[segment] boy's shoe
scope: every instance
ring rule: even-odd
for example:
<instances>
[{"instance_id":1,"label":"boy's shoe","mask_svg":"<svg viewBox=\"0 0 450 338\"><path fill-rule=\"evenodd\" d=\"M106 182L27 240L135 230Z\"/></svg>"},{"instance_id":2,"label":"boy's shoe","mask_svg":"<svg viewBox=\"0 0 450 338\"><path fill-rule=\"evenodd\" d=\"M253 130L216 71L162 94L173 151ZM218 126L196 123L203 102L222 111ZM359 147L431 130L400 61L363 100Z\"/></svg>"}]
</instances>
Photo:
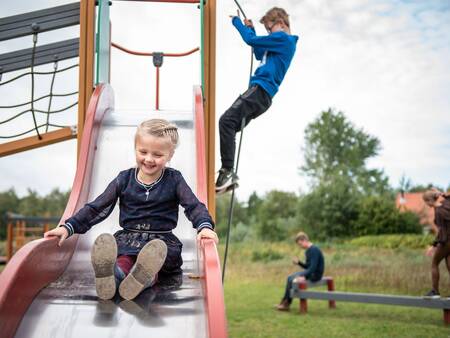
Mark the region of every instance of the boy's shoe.
<instances>
[{"instance_id":1,"label":"boy's shoe","mask_svg":"<svg viewBox=\"0 0 450 338\"><path fill-rule=\"evenodd\" d=\"M215 188L216 192L224 191L229 187L235 184L237 184L238 179L237 175L235 175L232 169L222 168L219 170L219 174L217 179Z\"/></svg>"},{"instance_id":2,"label":"boy's shoe","mask_svg":"<svg viewBox=\"0 0 450 338\"><path fill-rule=\"evenodd\" d=\"M231 191L234 189L237 189L239 187L239 183L235 182L236 183L232 184L225 188L221 190L216 190L216 195L221 195Z\"/></svg>"},{"instance_id":3,"label":"boy's shoe","mask_svg":"<svg viewBox=\"0 0 450 338\"><path fill-rule=\"evenodd\" d=\"M440 296L439 292L435 291L436 290L432 290L427 293L427 294L423 296L423 298L430 299L435 299L440 298Z\"/></svg>"},{"instance_id":4,"label":"boy's shoe","mask_svg":"<svg viewBox=\"0 0 450 338\"><path fill-rule=\"evenodd\" d=\"M91 251L91 260L95 275L96 292L99 298L106 300L113 298L116 292L116 283L114 273L114 268L117 256L117 246L115 238L111 234L105 233L97 237Z\"/></svg>"},{"instance_id":5,"label":"boy's shoe","mask_svg":"<svg viewBox=\"0 0 450 338\"><path fill-rule=\"evenodd\" d=\"M288 300L284 299L279 304L274 307L279 311L289 311L290 309L290 304Z\"/></svg>"},{"instance_id":6,"label":"boy's shoe","mask_svg":"<svg viewBox=\"0 0 450 338\"><path fill-rule=\"evenodd\" d=\"M145 245L141 250L138 255L136 262L128 275L122 282L119 287L119 292L122 297L127 300L133 299L144 289L153 283L157 274L163 265L167 255L167 246L161 239L154 239Z\"/></svg>"}]
</instances>

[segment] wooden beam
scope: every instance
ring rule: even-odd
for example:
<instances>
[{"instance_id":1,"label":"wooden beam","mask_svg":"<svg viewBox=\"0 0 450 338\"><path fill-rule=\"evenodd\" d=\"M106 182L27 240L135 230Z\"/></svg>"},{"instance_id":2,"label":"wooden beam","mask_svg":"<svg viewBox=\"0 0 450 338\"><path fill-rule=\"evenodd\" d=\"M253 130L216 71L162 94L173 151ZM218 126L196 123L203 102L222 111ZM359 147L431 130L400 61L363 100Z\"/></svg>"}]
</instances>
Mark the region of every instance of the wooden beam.
<instances>
[{"instance_id":1,"label":"wooden beam","mask_svg":"<svg viewBox=\"0 0 450 338\"><path fill-rule=\"evenodd\" d=\"M216 123L215 111L216 99L215 95L216 85L215 87L216 77L215 69L216 65L216 0L210 0L206 2L204 10L204 56L205 86L204 90L205 100L205 120L206 142L207 179L208 193L208 208L211 215L215 218L215 158L215 121Z\"/></svg>"},{"instance_id":2,"label":"wooden beam","mask_svg":"<svg viewBox=\"0 0 450 338\"><path fill-rule=\"evenodd\" d=\"M79 89L78 112L78 147L77 154L79 154L82 134L83 133L87 107L88 107L90 98L93 92L94 70L94 52L95 24L95 0L80 0L80 21L79 66Z\"/></svg>"},{"instance_id":3,"label":"wooden beam","mask_svg":"<svg viewBox=\"0 0 450 338\"><path fill-rule=\"evenodd\" d=\"M41 147L75 138L76 138L77 134L75 130L69 127L68 127L42 134L40 139L36 136L25 138L15 141L7 142L0 145L0 157L2 157L29 150Z\"/></svg>"}]
</instances>

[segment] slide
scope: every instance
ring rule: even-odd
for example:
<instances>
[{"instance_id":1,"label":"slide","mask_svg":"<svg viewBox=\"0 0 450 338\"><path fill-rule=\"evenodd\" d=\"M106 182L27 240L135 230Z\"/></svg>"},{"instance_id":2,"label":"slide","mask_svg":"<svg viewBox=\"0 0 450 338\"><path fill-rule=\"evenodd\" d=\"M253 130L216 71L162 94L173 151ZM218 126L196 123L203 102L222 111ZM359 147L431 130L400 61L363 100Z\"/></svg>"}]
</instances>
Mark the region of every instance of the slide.
<instances>
[{"instance_id":1,"label":"slide","mask_svg":"<svg viewBox=\"0 0 450 338\"><path fill-rule=\"evenodd\" d=\"M180 207L179 222L174 232L183 243L183 275L164 281L154 288L146 290L133 301L125 301L118 296L110 301L99 300L95 294L94 276L90 260L90 250L93 242L100 233L106 232L113 233L118 229L118 205L107 220L95 226L87 234L71 236L60 249L56 246L57 239L41 239L29 243L16 253L0 275L0 332L2 337L46 338L51 337L133 337L193 337L227 337L220 267L216 246L212 240L204 240L200 243L196 243L196 233ZM164 118L177 124L180 134L180 144L170 164L182 172L187 181L202 201L206 204L206 177L202 96L199 87L194 90L195 101L193 111L114 111L113 94L110 85L99 85L95 90L88 108L86 124L84 128L76 174L69 201L62 219L67 218L87 202L95 198L120 171L135 165L134 152L134 135L137 124L146 119L156 117Z\"/></svg>"}]
</instances>

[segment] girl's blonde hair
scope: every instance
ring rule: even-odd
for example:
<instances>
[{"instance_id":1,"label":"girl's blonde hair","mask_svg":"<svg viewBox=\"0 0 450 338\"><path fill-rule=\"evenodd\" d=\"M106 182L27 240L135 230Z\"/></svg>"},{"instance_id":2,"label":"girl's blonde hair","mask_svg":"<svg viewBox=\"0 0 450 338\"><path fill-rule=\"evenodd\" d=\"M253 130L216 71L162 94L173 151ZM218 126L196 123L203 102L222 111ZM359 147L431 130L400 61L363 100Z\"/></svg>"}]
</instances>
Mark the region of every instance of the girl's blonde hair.
<instances>
[{"instance_id":1,"label":"girl's blonde hair","mask_svg":"<svg viewBox=\"0 0 450 338\"><path fill-rule=\"evenodd\" d=\"M157 137L164 137L169 139L172 144L174 148L178 145L179 140L178 127L174 124L166 120L162 119L150 119L141 123L137 128L135 136L135 145L138 136L143 135L151 135Z\"/></svg>"},{"instance_id":2,"label":"girl's blonde hair","mask_svg":"<svg viewBox=\"0 0 450 338\"><path fill-rule=\"evenodd\" d=\"M422 197L424 201L427 205L433 205L440 196L444 194L436 188L431 188L433 189L428 190L423 193Z\"/></svg>"},{"instance_id":3,"label":"girl's blonde hair","mask_svg":"<svg viewBox=\"0 0 450 338\"><path fill-rule=\"evenodd\" d=\"M266 12L266 14L260 19L260 23L266 25L266 23L270 22L279 23L283 23L290 29L289 15L288 14L283 8L275 7L273 7L273 8Z\"/></svg>"}]
</instances>

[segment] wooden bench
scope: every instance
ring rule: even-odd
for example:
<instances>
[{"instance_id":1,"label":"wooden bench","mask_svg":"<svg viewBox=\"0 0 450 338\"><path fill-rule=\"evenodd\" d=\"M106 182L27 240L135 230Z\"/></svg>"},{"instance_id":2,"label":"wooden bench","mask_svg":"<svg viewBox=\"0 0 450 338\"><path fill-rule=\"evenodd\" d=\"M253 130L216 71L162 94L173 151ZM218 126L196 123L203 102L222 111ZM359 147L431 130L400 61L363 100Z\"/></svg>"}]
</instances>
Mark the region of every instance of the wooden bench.
<instances>
[{"instance_id":1,"label":"wooden bench","mask_svg":"<svg viewBox=\"0 0 450 338\"><path fill-rule=\"evenodd\" d=\"M334 291L334 285L332 277L324 277L322 280L314 283L307 281L306 282L294 283L294 286L292 290L292 296L300 299L300 313L307 313L307 299L329 300L329 308L335 308L335 301L353 302L364 303L389 305L393 305L413 307L430 308L442 309L444 322L446 325L450 325L450 298L426 299L422 297L379 294L363 293L341 292ZM321 285L328 285L328 291L307 291L308 287L320 286Z\"/></svg>"}]
</instances>

